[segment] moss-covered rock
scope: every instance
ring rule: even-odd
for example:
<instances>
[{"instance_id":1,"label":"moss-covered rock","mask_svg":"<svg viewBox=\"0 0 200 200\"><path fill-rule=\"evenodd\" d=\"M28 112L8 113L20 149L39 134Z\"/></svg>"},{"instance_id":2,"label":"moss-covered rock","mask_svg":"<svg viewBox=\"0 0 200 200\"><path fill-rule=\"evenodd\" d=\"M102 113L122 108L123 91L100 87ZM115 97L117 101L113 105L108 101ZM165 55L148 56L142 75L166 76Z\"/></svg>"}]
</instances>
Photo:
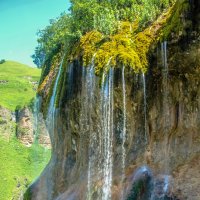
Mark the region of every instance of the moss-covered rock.
<instances>
[{"instance_id":1,"label":"moss-covered rock","mask_svg":"<svg viewBox=\"0 0 200 200\"><path fill-rule=\"evenodd\" d=\"M185 26L184 26L180 17L186 10L188 7L188 3L185 1L177 1L153 23L148 27L140 32L138 26L138 21L133 22L125 21L119 22L118 31L114 35L106 36L99 32L95 30L88 33L83 36L80 41L77 48L78 52L74 55L83 54L83 64L87 66L94 62L96 74L101 74L108 71L109 67L116 67L120 63L126 67L129 67L134 70L135 73L142 72L146 72L148 67L148 54L153 44L156 45L158 41L168 38L172 31L180 33L180 30L184 30Z\"/></svg>"}]
</instances>

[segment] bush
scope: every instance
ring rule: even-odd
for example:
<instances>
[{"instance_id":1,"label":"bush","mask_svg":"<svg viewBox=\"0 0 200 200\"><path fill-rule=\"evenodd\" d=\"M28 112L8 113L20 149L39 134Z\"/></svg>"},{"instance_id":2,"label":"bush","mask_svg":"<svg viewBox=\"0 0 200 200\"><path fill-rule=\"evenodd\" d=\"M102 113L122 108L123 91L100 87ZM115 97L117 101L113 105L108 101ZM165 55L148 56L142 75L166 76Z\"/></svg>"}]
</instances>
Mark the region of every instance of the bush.
<instances>
[{"instance_id":1,"label":"bush","mask_svg":"<svg viewBox=\"0 0 200 200\"><path fill-rule=\"evenodd\" d=\"M2 64L6 62L5 59L1 59L0 62L0 64Z\"/></svg>"}]
</instances>

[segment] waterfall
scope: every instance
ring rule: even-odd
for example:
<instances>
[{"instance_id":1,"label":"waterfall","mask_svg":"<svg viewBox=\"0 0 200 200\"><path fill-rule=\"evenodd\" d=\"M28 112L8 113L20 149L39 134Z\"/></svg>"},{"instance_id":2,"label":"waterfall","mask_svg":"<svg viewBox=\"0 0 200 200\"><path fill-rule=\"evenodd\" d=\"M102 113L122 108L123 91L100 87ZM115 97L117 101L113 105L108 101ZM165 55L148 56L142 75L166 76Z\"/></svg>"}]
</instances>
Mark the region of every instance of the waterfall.
<instances>
[{"instance_id":1,"label":"waterfall","mask_svg":"<svg viewBox=\"0 0 200 200\"><path fill-rule=\"evenodd\" d=\"M101 111L102 119L102 123L103 151L103 159L104 157L103 164L103 188L102 200L110 200L111 198L112 177L113 159L113 100L114 102L113 95L113 68L110 68L109 74L108 75L102 88L102 98L101 102L102 112Z\"/></svg>"},{"instance_id":2,"label":"waterfall","mask_svg":"<svg viewBox=\"0 0 200 200\"><path fill-rule=\"evenodd\" d=\"M102 182L102 187L98 189L101 193L98 193L98 199L107 200L111 199L112 176L113 160L113 68L110 69L107 75L103 74L105 79L100 92L101 97L100 100L99 107L96 105L95 98L96 83L97 83L95 74L94 69L94 62L92 62L92 65L86 68L83 67L82 72L82 83L81 106L81 115L80 119L81 127L81 131L89 136L89 156L88 160L87 189L87 200L92 200L93 190L94 185L93 183L98 181ZM99 126L95 127L92 120L92 117L95 111L97 108L99 115L100 119Z\"/></svg>"},{"instance_id":3,"label":"waterfall","mask_svg":"<svg viewBox=\"0 0 200 200\"><path fill-rule=\"evenodd\" d=\"M168 71L167 56L167 41L165 41L161 43L161 49L162 63L164 67L164 68L166 71L167 72Z\"/></svg>"},{"instance_id":4,"label":"waterfall","mask_svg":"<svg viewBox=\"0 0 200 200\"><path fill-rule=\"evenodd\" d=\"M168 73L167 48L167 41L163 41L165 42L161 43L161 49L162 65L163 69L162 71L163 81L162 85L163 93L163 130L164 130L163 134L165 135L164 138L164 147L163 151L164 161L164 173L167 174L169 173L169 165L170 157L169 152L170 148L168 144L168 136L167 134L169 130L170 120L169 102L168 98L169 94L168 79ZM168 177L168 175L165 175L165 177Z\"/></svg>"},{"instance_id":5,"label":"waterfall","mask_svg":"<svg viewBox=\"0 0 200 200\"><path fill-rule=\"evenodd\" d=\"M59 67L59 68L56 78L53 89L52 95L50 101L48 110L47 123L48 129L50 134L50 138L51 137L54 135L50 133L54 133L55 125L55 115L56 109L55 105L57 90L57 88L60 77L62 69L63 62L64 60L64 55L63 58ZM53 141L52 139L51 141Z\"/></svg>"},{"instance_id":6,"label":"waterfall","mask_svg":"<svg viewBox=\"0 0 200 200\"><path fill-rule=\"evenodd\" d=\"M82 70L83 83L82 81L83 87L83 92L85 97L82 103L81 119L82 121L82 130L88 132L89 138L89 153L88 158L89 156L88 165L88 174L87 193L87 200L91 200L92 192L92 181L94 177L95 170L95 159L98 153L99 152L95 152L97 137L95 136L97 136L93 129L92 115L94 103L95 82L96 84L95 78L94 67L94 63L93 61L91 66L86 68L84 66Z\"/></svg>"},{"instance_id":7,"label":"waterfall","mask_svg":"<svg viewBox=\"0 0 200 200\"><path fill-rule=\"evenodd\" d=\"M163 73L163 112L165 116L164 117L164 131L165 129L164 133L167 133L169 124L169 109L168 94L169 90L168 92L168 72L167 55L167 41L163 41L165 42L161 43L161 53L162 61L163 71L162 69Z\"/></svg>"},{"instance_id":8,"label":"waterfall","mask_svg":"<svg viewBox=\"0 0 200 200\"><path fill-rule=\"evenodd\" d=\"M147 108L146 93L146 78L144 73L142 73L142 77L143 87L143 91L144 105L144 129L145 139L145 143L149 142L148 141L147 134Z\"/></svg>"},{"instance_id":9,"label":"waterfall","mask_svg":"<svg viewBox=\"0 0 200 200\"><path fill-rule=\"evenodd\" d=\"M38 144L39 130L39 115L41 102L41 98L38 96L36 96L34 102L33 114L34 120L33 126L34 142L36 144Z\"/></svg>"},{"instance_id":10,"label":"waterfall","mask_svg":"<svg viewBox=\"0 0 200 200\"><path fill-rule=\"evenodd\" d=\"M163 190L164 194L166 194L168 190L169 186L169 176L165 175L164 178L164 183Z\"/></svg>"},{"instance_id":11,"label":"waterfall","mask_svg":"<svg viewBox=\"0 0 200 200\"><path fill-rule=\"evenodd\" d=\"M126 152L125 146L126 138L126 90L125 73L125 68L123 65L122 72L122 85L123 101L123 121L122 138L122 173L121 184L123 185L124 180L125 178L125 168ZM123 199L124 195L124 190L122 189L121 199Z\"/></svg>"},{"instance_id":12,"label":"waterfall","mask_svg":"<svg viewBox=\"0 0 200 200\"><path fill-rule=\"evenodd\" d=\"M36 96L34 101L33 114L33 134L34 138L33 145L37 146L39 143L39 133L40 135L39 128L39 118L40 102L41 104L39 96ZM38 153L36 147L34 151L33 151L34 167L34 168L38 168L37 161L38 163Z\"/></svg>"}]
</instances>

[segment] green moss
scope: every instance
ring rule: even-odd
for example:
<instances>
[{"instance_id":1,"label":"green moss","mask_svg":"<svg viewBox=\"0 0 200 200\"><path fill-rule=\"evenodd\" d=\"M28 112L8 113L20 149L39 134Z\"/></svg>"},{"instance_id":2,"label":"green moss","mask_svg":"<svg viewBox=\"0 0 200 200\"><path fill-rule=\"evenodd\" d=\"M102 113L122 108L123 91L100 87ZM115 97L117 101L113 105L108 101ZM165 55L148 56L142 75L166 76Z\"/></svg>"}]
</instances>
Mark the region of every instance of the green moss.
<instances>
[{"instance_id":1,"label":"green moss","mask_svg":"<svg viewBox=\"0 0 200 200\"><path fill-rule=\"evenodd\" d=\"M23 200L31 200L32 193L31 192L30 188L28 188L25 193L23 197Z\"/></svg>"},{"instance_id":2,"label":"green moss","mask_svg":"<svg viewBox=\"0 0 200 200\"><path fill-rule=\"evenodd\" d=\"M145 71L146 65L142 65L137 51L136 50L135 39L136 31L138 27L138 23L136 22L132 23L128 22L121 22L118 31L115 35L107 37L96 31L91 32L82 37L80 45L83 51L83 61L85 66L89 65L92 61L93 56L95 55L95 70L96 74L104 73L102 72L108 70L110 66L116 67L117 63L121 63L126 66L134 69L134 71Z\"/></svg>"},{"instance_id":3,"label":"green moss","mask_svg":"<svg viewBox=\"0 0 200 200\"><path fill-rule=\"evenodd\" d=\"M168 22L162 28L160 36L161 40L167 40L170 36L175 35L172 37L179 37L185 34L185 29L191 26L191 22L186 20L185 19L185 14L186 16L189 8L189 2L186 0L179 0L178 2L177 0L173 8L169 14L168 12L169 16L170 14Z\"/></svg>"}]
</instances>

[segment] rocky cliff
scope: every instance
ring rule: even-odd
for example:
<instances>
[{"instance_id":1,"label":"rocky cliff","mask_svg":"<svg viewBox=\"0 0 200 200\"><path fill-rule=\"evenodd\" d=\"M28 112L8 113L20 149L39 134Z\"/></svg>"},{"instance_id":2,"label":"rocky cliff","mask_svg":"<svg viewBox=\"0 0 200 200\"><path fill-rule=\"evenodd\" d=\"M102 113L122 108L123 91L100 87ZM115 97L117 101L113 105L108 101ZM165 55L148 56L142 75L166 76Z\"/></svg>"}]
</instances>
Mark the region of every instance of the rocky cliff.
<instances>
[{"instance_id":1,"label":"rocky cliff","mask_svg":"<svg viewBox=\"0 0 200 200\"><path fill-rule=\"evenodd\" d=\"M16 136L20 141L23 144L28 147L29 147L37 140L39 144L40 144L45 147L51 148L51 145L49 135L44 121L43 116L41 113L37 114L37 122L35 121L36 117L36 115L34 118L34 113L32 109L29 107L25 107L20 109L13 112L5 108L1 107L0 108L0 136L9 141L11 139Z\"/></svg>"},{"instance_id":2,"label":"rocky cliff","mask_svg":"<svg viewBox=\"0 0 200 200\"><path fill-rule=\"evenodd\" d=\"M82 67L82 60L76 60L69 64L63 62L55 67L62 74L56 78L56 70L52 71L41 93L43 100L42 110L50 121L49 127L52 145L52 157L46 168L38 179L29 189L25 195L25 199L56 199L61 200L67 199L71 200L96 199L130 199L155 200L160 199L199 200L200 173L199 169L200 151L200 103L199 99L200 95L200 46L199 21L195 20L199 17L199 2L191 1L191 11L186 17L192 24L189 29L185 29L185 33L181 33L179 38L172 36L169 42L161 42L152 52L150 58L150 65L147 74L136 74L131 70L120 65L101 77L96 76L92 64L86 68ZM47 101L52 102L52 96L56 94L51 84L57 87L57 98L53 102L57 108L50 112L51 106L47 107ZM47 93L52 93L51 99L47 100ZM48 116L53 113L53 117Z\"/></svg>"},{"instance_id":3,"label":"rocky cliff","mask_svg":"<svg viewBox=\"0 0 200 200\"><path fill-rule=\"evenodd\" d=\"M9 140L15 133L15 121L16 123L15 113L8 110L0 106L0 132L3 137L4 138L9 141Z\"/></svg>"},{"instance_id":4,"label":"rocky cliff","mask_svg":"<svg viewBox=\"0 0 200 200\"><path fill-rule=\"evenodd\" d=\"M29 147L35 142L37 142L43 146L46 147L50 148L51 146L49 135L44 122L43 115L40 113L34 113L37 111L34 111L31 109L27 107L23 107L25 108L16 111L16 135L19 140L25 145Z\"/></svg>"}]
</instances>

